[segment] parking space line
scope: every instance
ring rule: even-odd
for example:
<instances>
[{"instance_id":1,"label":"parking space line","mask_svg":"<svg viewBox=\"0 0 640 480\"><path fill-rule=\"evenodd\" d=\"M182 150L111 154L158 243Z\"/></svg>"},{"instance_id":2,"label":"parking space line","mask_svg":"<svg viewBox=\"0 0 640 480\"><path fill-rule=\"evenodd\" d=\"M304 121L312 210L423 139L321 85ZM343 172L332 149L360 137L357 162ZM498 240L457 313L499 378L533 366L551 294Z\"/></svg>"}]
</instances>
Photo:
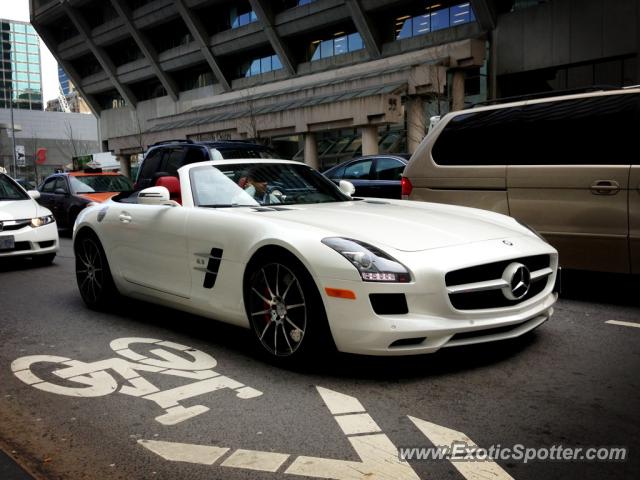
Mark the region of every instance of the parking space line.
<instances>
[{"instance_id":1,"label":"parking space line","mask_svg":"<svg viewBox=\"0 0 640 480\"><path fill-rule=\"evenodd\" d=\"M615 325L630 327L636 328L640 328L640 323L629 322L612 320L609 320L604 323Z\"/></svg>"}]
</instances>

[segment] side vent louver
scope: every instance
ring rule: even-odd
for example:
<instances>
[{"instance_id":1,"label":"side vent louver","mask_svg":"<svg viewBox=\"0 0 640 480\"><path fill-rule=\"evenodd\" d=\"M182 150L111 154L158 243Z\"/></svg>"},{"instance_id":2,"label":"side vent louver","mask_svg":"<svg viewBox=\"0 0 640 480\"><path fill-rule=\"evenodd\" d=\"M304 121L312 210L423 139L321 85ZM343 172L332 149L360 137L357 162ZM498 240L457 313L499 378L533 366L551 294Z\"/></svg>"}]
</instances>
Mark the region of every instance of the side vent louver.
<instances>
[{"instance_id":1,"label":"side vent louver","mask_svg":"<svg viewBox=\"0 0 640 480\"><path fill-rule=\"evenodd\" d=\"M205 273L203 287L207 289L211 289L214 287L217 277L221 262L223 251L222 249L213 248L208 256L208 263L206 269L202 269Z\"/></svg>"}]
</instances>

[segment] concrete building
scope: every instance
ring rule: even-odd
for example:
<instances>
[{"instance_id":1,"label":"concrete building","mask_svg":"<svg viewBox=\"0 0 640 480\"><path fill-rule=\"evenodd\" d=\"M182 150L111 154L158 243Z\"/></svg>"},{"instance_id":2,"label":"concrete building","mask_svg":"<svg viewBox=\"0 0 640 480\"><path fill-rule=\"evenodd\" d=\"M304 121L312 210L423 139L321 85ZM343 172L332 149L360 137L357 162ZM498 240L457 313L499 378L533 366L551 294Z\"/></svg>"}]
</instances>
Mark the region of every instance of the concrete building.
<instances>
[{"instance_id":1,"label":"concrete building","mask_svg":"<svg viewBox=\"0 0 640 480\"><path fill-rule=\"evenodd\" d=\"M218 138L267 139L284 152L323 168L354 155L381 151L412 152L425 134L429 116L493 97L586 86L594 83L627 84L639 82L638 66L640 0L546 0L418 0L106 0L30 0L32 22L99 120L104 148L122 155L138 153L155 141L173 138L213 139Z\"/></svg>"},{"instance_id":2,"label":"concrete building","mask_svg":"<svg viewBox=\"0 0 640 480\"><path fill-rule=\"evenodd\" d=\"M73 156L84 155L100 151L98 136L97 119L92 115L41 111L18 109L14 110L15 143L25 155L23 162L18 161L17 173L14 168L13 145L10 113L9 109L0 109L0 166L18 178L25 178L32 181L39 181L56 170L65 168L72 163Z\"/></svg>"}]
</instances>

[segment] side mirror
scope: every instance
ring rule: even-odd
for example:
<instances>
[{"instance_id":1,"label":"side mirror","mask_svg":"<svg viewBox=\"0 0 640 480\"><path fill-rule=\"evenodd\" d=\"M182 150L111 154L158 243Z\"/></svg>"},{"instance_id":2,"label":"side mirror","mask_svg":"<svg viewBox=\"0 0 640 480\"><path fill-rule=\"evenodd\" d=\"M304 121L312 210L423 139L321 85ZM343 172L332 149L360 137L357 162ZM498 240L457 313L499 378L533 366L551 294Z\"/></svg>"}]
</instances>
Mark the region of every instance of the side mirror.
<instances>
[{"instance_id":1,"label":"side mirror","mask_svg":"<svg viewBox=\"0 0 640 480\"><path fill-rule=\"evenodd\" d=\"M62 188L57 188L56 190L55 188L54 194L59 195L67 195L67 192Z\"/></svg>"},{"instance_id":2,"label":"side mirror","mask_svg":"<svg viewBox=\"0 0 640 480\"><path fill-rule=\"evenodd\" d=\"M35 190L29 190L27 193L32 199L37 201L40 197L41 196L39 191Z\"/></svg>"},{"instance_id":3,"label":"side mirror","mask_svg":"<svg viewBox=\"0 0 640 480\"><path fill-rule=\"evenodd\" d=\"M143 190L139 192L138 197L138 203L146 205L161 205L178 206L178 203L170 199L170 195L169 191L166 187L161 186L157 187L151 187Z\"/></svg>"},{"instance_id":4,"label":"side mirror","mask_svg":"<svg viewBox=\"0 0 640 480\"><path fill-rule=\"evenodd\" d=\"M351 197L355 192L356 191L355 187L351 182L344 180L340 180L338 185L340 190L345 194Z\"/></svg>"}]
</instances>

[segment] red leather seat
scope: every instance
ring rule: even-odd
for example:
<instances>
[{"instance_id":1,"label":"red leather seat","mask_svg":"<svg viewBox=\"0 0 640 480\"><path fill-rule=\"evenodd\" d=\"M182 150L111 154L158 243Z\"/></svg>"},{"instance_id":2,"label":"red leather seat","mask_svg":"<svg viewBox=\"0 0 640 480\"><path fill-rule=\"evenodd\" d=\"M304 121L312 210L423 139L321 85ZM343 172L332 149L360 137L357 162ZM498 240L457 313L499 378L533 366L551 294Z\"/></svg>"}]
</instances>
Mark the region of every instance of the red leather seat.
<instances>
[{"instance_id":1,"label":"red leather seat","mask_svg":"<svg viewBox=\"0 0 640 480\"><path fill-rule=\"evenodd\" d=\"M178 178L173 176L164 176L157 178L155 186L161 186L167 188L170 194L170 198L180 204L182 204L182 200L181 193L180 183Z\"/></svg>"}]
</instances>

